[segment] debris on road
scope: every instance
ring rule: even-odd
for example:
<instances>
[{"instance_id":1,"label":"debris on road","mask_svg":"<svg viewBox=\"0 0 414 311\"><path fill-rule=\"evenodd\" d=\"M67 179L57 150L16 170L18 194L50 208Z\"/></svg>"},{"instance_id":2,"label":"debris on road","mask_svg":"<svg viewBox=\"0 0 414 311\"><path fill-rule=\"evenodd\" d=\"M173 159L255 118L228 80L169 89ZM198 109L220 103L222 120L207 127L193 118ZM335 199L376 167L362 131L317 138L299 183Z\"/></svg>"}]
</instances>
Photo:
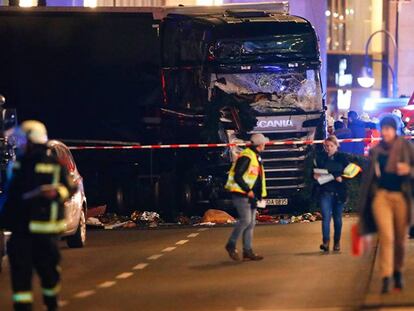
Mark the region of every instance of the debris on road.
<instances>
[{"instance_id":1,"label":"debris on road","mask_svg":"<svg viewBox=\"0 0 414 311\"><path fill-rule=\"evenodd\" d=\"M137 224L135 222L131 221L128 222L122 227L127 229L136 228L137 226Z\"/></svg>"},{"instance_id":2,"label":"debris on road","mask_svg":"<svg viewBox=\"0 0 414 311\"><path fill-rule=\"evenodd\" d=\"M93 228L115 229L118 228L128 229L141 228L156 228L160 226L187 226L191 225L196 226L214 226L218 224L222 225L235 223L237 220L225 211L214 209L210 209L205 212L203 217L199 216L187 216L182 214L176 218L174 223L165 223L158 213L149 211L135 211L129 216L122 216L115 214L100 214L106 211L106 204L92 209L92 213L88 212L88 215L95 215L87 217L87 223L88 227ZM257 223L266 224L280 224L282 225L294 223L308 223L317 221L322 219L320 212L307 213L300 215L290 215L286 214L276 215L269 215L267 210L257 211L256 218Z\"/></svg>"},{"instance_id":3,"label":"debris on road","mask_svg":"<svg viewBox=\"0 0 414 311\"><path fill-rule=\"evenodd\" d=\"M163 222L159 214L155 212L143 211L145 212L135 211L131 214L131 215L130 219L136 224L139 226L143 226L156 227L160 224L159 223Z\"/></svg>"},{"instance_id":4,"label":"debris on road","mask_svg":"<svg viewBox=\"0 0 414 311\"><path fill-rule=\"evenodd\" d=\"M258 222L273 223L277 223L278 221L277 217L276 217L269 215L261 215L258 213L257 212L256 219Z\"/></svg>"},{"instance_id":5,"label":"debris on road","mask_svg":"<svg viewBox=\"0 0 414 311\"><path fill-rule=\"evenodd\" d=\"M99 227L103 227L104 225L98 218L94 217L90 217L88 218L87 219L86 223L88 226Z\"/></svg>"},{"instance_id":6,"label":"debris on road","mask_svg":"<svg viewBox=\"0 0 414 311\"><path fill-rule=\"evenodd\" d=\"M106 214L102 215L99 215L95 217L88 217L86 221L86 223L89 227L96 228L113 229L125 226L129 221L130 223L130 218L125 216L120 216L116 214ZM104 209L100 209L101 212Z\"/></svg>"},{"instance_id":7,"label":"debris on road","mask_svg":"<svg viewBox=\"0 0 414 311\"><path fill-rule=\"evenodd\" d=\"M258 223L268 223L279 224L302 223L308 223L317 221L322 219L321 215L319 212L311 213L306 213L302 215L295 216L289 215L271 215L263 214L258 212L256 216L256 219Z\"/></svg>"},{"instance_id":8,"label":"debris on road","mask_svg":"<svg viewBox=\"0 0 414 311\"><path fill-rule=\"evenodd\" d=\"M180 215L176 220L177 224L182 225L190 225L191 223L191 219L189 217L182 215Z\"/></svg>"},{"instance_id":9,"label":"debris on road","mask_svg":"<svg viewBox=\"0 0 414 311\"><path fill-rule=\"evenodd\" d=\"M236 222L235 218L233 217L229 214L221 210L211 209L210 209L205 212L203 217L202 219L202 223L208 223L223 224L227 224Z\"/></svg>"}]
</instances>

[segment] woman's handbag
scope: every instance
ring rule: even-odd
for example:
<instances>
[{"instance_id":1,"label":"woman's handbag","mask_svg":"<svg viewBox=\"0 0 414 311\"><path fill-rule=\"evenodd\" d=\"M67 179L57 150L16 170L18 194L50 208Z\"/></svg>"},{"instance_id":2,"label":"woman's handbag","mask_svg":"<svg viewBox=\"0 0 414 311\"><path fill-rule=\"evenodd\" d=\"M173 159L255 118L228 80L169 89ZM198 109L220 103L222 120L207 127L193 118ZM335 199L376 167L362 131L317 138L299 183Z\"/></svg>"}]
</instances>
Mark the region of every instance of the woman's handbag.
<instances>
[{"instance_id":1,"label":"woman's handbag","mask_svg":"<svg viewBox=\"0 0 414 311\"><path fill-rule=\"evenodd\" d=\"M361 256L365 254L371 247L372 245L371 240L372 242L372 235L361 235L360 232L360 228L359 224L353 224L351 228L351 233L352 251L352 255L357 256Z\"/></svg>"},{"instance_id":2,"label":"woman's handbag","mask_svg":"<svg viewBox=\"0 0 414 311\"><path fill-rule=\"evenodd\" d=\"M351 232L352 250L352 255L355 256L361 256L363 252L363 240L360 234L359 225L357 224L353 224L351 228Z\"/></svg>"}]
</instances>

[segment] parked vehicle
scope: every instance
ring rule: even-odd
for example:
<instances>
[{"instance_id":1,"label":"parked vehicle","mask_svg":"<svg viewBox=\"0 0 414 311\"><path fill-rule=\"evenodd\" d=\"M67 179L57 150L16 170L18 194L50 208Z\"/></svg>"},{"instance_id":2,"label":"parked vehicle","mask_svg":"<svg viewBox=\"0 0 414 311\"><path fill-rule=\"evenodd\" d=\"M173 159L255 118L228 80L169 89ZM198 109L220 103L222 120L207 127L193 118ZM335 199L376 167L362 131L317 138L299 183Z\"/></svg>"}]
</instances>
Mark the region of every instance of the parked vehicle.
<instances>
[{"instance_id":1,"label":"parked vehicle","mask_svg":"<svg viewBox=\"0 0 414 311\"><path fill-rule=\"evenodd\" d=\"M76 164L70 151L66 145L61 142L53 140L48 143L48 145L52 151L66 168L72 177L78 188L77 192L65 203L66 223L67 227L63 236L66 240L67 244L70 248L80 248L84 246L86 242L86 224L87 202L84 190L83 180L77 168Z\"/></svg>"},{"instance_id":2,"label":"parked vehicle","mask_svg":"<svg viewBox=\"0 0 414 311\"><path fill-rule=\"evenodd\" d=\"M251 133L264 133L273 140L292 140L320 138L325 137L325 112L320 79L320 59L318 38L312 25L305 19L288 14L288 4L284 3L203 7L151 8L99 8L92 10L85 8L32 8L23 10L16 8L0 8L0 40L5 48L0 49L0 88L18 112L21 119L39 119L46 123L51 135L70 144L112 140L145 144L180 143L232 142L246 141ZM97 205L108 204L109 211L127 214L136 209L160 210L165 218L211 205L222 207L229 201L224 186L227 171L238 150L231 149L77 151L74 155L84 175L89 202ZM268 205L276 208L297 206L305 187L304 168L312 147L291 145L269 147L263 157L268 179Z\"/></svg>"}]
</instances>

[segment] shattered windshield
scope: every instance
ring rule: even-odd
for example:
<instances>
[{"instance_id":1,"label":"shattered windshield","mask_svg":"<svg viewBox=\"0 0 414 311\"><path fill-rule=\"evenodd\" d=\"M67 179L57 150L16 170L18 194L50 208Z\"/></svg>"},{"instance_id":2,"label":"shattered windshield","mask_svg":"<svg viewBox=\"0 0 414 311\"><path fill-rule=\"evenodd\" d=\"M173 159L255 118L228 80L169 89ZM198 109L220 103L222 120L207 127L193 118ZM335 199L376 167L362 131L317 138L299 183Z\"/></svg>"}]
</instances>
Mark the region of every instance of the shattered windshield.
<instances>
[{"instance_id":1,"label":"shattered windshield","mask_svg":"<svg viewBox=\"0 0 414 311\"><path fill-rule=\"evenodd\" d=\"M251 107L260 113L270 113L296 110L301 111L314 111L322 109L322 94L319 73L316 69L309 69L301 71L295 69L293 70L286 70L279 72L244 73L230 74L217 74L214 85L228 94L234 94L248 98L251 103Z\"/></svg>"}]
</instances>

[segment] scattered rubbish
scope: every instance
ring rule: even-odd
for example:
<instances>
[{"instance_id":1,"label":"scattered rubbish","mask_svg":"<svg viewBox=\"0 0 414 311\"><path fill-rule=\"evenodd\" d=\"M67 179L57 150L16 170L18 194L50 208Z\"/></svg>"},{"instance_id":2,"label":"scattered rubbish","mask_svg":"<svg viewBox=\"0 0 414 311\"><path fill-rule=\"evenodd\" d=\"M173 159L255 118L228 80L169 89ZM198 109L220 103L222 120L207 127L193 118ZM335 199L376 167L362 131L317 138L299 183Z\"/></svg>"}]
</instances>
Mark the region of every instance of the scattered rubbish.
<instances>
[{"instance_id":1,"label":"scattered rubbish","mask_svg":"<svg viewBox=\"0 0 414 311\"><path fill-rule=\"evenodd\" d=\"M177 223L181 225L190 225L191 223L191 219L189 217L182 215L180 215L176 220Z\"/></svg>"},{"instance_id":2,"label":"scattered rubbish","mask_svg":"<svg viewBox=\"0 0 414 311\"><path fill-rule=\"evenodd\" d=\"M317 220L317 217L314 215L310 213L307 213L302 216L303 222L313 222Z\"/></svg>"},{"instance_id":3,"label":"scattered rubbish","mask_svg":"<svg viewBox=\"0 0 414 311\"><path fill-rule=\"evenodd\" d=\"M290 219L286 218L284 216L279 220L279 224L285 225L290 223Z\"/></svg>"},{"instance_id":4,"label":"scattered rubbish","mask_svg":"<svg viewBox=\"0 0 414 311\"><path fill-rule=\"evenodd\" d=\"M322 220L322 214L319 212L315 212L313 215L315 216L317 221Z\"/></svg>"},{"instance_id":5,"label":"scattered rubbish","mask_svg":"<svg viewBox=\"0 0 414 311\"><path fill-rule=\"evenodd\" d=\"M98 227L103 227L104 225L98 218L94 217L90 217L86 220L86 224L89 226Z\"/></svg>"},{"instance_id":6,"label":"scattered rubbish","mask_svg":"<svg viewBox=\"0 0 414 311\"><path fill-rule=\"evenodd\" d=\"M130 221L130 218L125 216L119 216L116 214L103 214L105 215L101 215L94 217L88 217L86 221L86 223L89 227L96 228L112 229L124 226L124 225ZM101 209L98 211L104 211L103 207L98 207Z\"/></svg>"},{"instance_id":7,"label":"scattered rubbish","mask_svg":"<svg viewBox=\"0 0 414 311\"><path fill-rule=\"evenodd\" d=\"M200 224L202 221L202 217L200 216L192 216L190 219L191 224Z\"/></svg>"},{"instance_id":8,"label":"scattered rubbish","mask_svg":"<svg viewBox=\"0 0 414 311\"><path fill-rule=\"evenodd\" d=\"M297 223L302 221L302 216L292 216L290 219L290 223Z\"/></svg>"},{"instance_id":9,"label":"scattered rubbish","mask_svg":"<svg viewBox=\"0 0 414 311\"><path fill-rule=\"evenodd\" d=\"M126 216L123 216L112 213L108 213L110 214L106 214L99 217L98 218L103 224L107 225L111 225L116 223L125 222L130 220L130 217Z\"/></svg>"},{"instance_id":10,"label":"scattered rubbish","mask_svg":"<svg viewBox=\"0 0 414 311\"><path fill-rule=\"evenodd\" d=\"M257 212L256 219L259 222L274 223L278 222L278 220L277 218L270 215L261 215L258 213Z\"/></svg>"},{"instance_id":11,"label":"scattered rubbish","mask_svg":"<svg viewBox=\"0 0 414 311\"><path fill-rule=\"evenodd\" d=\"M296 215L268 215L266 210L266 212L258 212L256 216L256 218L257 222L262 223L284 224L297 223L309 223L317 221L322 219L322 215L318 212L312 213L307 213L300 215L294 216Z\"/></svg>"},{"instance_id":12,"label":"scattered rubbish","mask_svg":"<svg viewBox=\"0 0 414 311\"><path fill-rule=\"evenodd\" d=\"M128 221L123 227L124 228L128 228L128 229L132 228L136 228L137 226L137 224L136 223L132 221Z\"/></svg>"},{"instance_id":13,"label":"scattered rubbish","mask_svg":"<svg viewBox=\"0 0 414 311\"><path fill-rule=\"evenodd\" d=\"M90 228L103 228L109 230L118 228L131 229L139 227L150 228L155 228L161 226L187 225L200 226L214 226L217 224L231 224L236 222L237 220L225 211L214 209L210 209L205 212L203 217L199 216L193 216L189 217L182 214L176 218L174 223L165 223L158 213L149 211L135 211L129 216L123 216L109 213L105 214L107 206L103 205L88 210L88 217L86 223ZM264 209L257 212L256 217L257 223L270 224L280 224L284 225L292 223L311 223L322 219L321 213L317 212L311 213L307 213L300 215L289 215L285 214L277 215L270 215L268 209Z\"/></svg>"},{"instance_id":14,"label":"scattered rubbish","mask_svg":"<svg viewBox=\"0 0 414 311\"><path fill-rule=\"evenodd\" d=\"M234 223L236 220L232 216L222 210L210 209L205 212L205 213L202 219L202 223L208 223L223 224Z\"/></svg>"},{"instance_id":15,"label":"scattered rubbish","mask_svg":"<svg viewBox=\"0 0 414 311\"><path fill-rule=\"evenodd\" d=\"M134 211L131 215L130 219L137 225L140 226L147 226L152 228L156 227L161 223L163 222L159 214L155 212L143 211L144 212L138 211Z\"/></svg>"}]
</instances>

